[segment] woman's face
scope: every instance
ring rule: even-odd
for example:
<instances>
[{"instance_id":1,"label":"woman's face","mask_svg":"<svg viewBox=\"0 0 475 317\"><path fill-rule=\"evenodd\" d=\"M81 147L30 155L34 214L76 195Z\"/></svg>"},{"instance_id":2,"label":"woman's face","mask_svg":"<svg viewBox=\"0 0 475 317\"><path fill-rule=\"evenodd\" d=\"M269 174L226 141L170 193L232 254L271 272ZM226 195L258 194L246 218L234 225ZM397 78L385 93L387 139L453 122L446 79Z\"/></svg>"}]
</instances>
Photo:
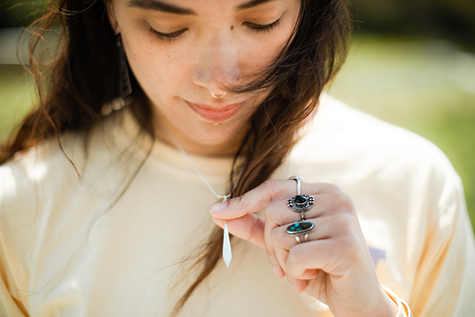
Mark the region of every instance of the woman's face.
<instances>
[{"instance_id":1,"label":"woman's face","mask_svg":"<svg viewBox=\"0 0 475 317\"><path fill-rule=\"evenodd\" d=\"M245 84L272 63L291 35L298 17L300 0L112 0L110 16L113 27L120 32L130 67L149 99L154 110L154 120L157 136L170 144L169 131L187 151L197 154L219 156L232 155L241 143L250 117L265 96L265 92L237 94L227 91L226 87ZM224 97L216 98L211 95L220 96L225 92Z\"/></svg>"}]
</instances>

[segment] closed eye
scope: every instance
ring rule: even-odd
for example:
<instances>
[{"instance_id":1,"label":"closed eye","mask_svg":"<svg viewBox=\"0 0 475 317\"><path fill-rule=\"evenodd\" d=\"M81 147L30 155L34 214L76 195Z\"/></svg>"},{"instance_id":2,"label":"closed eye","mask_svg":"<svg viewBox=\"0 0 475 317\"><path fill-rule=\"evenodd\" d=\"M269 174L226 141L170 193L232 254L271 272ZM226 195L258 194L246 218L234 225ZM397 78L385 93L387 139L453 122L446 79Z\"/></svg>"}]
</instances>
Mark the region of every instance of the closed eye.
<instances>
[{"instance_id":1,"label":"closed eye","mask_svg":"<svg viewBox=\"0 0 475 317\"><path fill-rule=\"evenodd\" d=\"M167 33L160 32L149 26L150 31L160 39L167 40L171 41L172 40L178 37L187 31L188 29L186 28L175 32Z\"/></svg>"},{"instance_id":2,"label":"closed eye","mask_svg":"<svg viewBox=\"0 0 475 317\"><path fill-rule=\"evenodd\" d=\"M248 22L247 22L242 23L251 29L257 32L268 31L270 31L277 26L280 22L280 18L275 21L269 24L259 24Z\"/></svg>"}]
</instances>

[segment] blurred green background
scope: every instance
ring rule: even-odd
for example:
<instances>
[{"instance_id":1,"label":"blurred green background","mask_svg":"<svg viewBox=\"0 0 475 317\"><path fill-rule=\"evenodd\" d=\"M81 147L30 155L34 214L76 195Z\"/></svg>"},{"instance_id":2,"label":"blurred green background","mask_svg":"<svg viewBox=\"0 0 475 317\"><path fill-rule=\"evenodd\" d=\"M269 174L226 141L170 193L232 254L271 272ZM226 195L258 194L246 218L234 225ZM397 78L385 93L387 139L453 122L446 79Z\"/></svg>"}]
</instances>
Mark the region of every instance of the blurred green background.
<instances>
[{"instance_id":1,"label":"blurred green background","mask_svg":"<svg viewBox=\"0 0 475 317\"><path fill-rule=\"evenodd\" d=\"M354 107L418 133L438 145L448 156L463 179L469 212L475 229L475 0L359 0L350 4L355 22L355 31L350 54L347 62L330 89L330 93ZM28 110L34 100L34 82L16 61L15 49L20 28L33 21L44 6L45 1L6 0L0 7L0 141L5 140L16 124Z\"/></svg>"}]
</instances>

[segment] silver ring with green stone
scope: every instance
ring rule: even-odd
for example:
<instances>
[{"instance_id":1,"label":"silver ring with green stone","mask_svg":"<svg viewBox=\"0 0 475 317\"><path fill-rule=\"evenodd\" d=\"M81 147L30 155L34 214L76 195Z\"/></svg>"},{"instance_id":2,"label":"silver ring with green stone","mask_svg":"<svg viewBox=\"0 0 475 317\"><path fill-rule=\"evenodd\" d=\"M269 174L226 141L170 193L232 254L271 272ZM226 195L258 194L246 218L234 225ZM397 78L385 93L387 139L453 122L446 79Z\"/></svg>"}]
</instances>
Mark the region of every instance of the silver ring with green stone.
<instances>
[{"instance_id":1,"label":"silver ring with green stone","mask_svg":"<svg viewBox=\"0 0 475 317\"><path fill-rule=\"evenodd\" d=\"M297 243L306 242L308 241L308 234L313 231L316 227L314 222L303 220L294 223L288 226L285 231L288 236L292 236L296 239ZM301 237L303 234L303 240Z\"/></svg>"},{"instance_id":2,"label":"silver ring with green stone","mask_svg":"<svg viewBox=\"0 0 475 317\"><path fill-rule=\"evenodd\" d=\"M303 235L303 239L301 239L299 235L294 236L294 237L297 242L297 243L306 242L308 241L308 234L304 234L306 235Z\"/></svg>"}]
</instances>

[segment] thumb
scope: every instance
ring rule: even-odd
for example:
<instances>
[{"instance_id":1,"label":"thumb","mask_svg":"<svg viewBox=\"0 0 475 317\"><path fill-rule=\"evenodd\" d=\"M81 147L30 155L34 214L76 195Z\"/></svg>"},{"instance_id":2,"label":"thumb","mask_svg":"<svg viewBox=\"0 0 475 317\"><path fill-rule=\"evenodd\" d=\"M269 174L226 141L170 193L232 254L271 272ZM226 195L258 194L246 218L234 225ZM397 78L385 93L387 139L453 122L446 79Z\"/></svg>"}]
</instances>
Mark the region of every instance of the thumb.
<instances>
[{"instance_id":1,"label":"thumb","mask_svg":"<svg viewBox=\"0 0 475 317\"><path fill-rule=\"evenodd\" d=\"M244 216L239 218L225 220L212 216L212 218L216 224L223 228L226 221L230 233L242 239L250 242L264 249L266 248L264 235L264 231L265 221L260 217L254 214L248 214Z\"/></svg>"}]
</instances>

